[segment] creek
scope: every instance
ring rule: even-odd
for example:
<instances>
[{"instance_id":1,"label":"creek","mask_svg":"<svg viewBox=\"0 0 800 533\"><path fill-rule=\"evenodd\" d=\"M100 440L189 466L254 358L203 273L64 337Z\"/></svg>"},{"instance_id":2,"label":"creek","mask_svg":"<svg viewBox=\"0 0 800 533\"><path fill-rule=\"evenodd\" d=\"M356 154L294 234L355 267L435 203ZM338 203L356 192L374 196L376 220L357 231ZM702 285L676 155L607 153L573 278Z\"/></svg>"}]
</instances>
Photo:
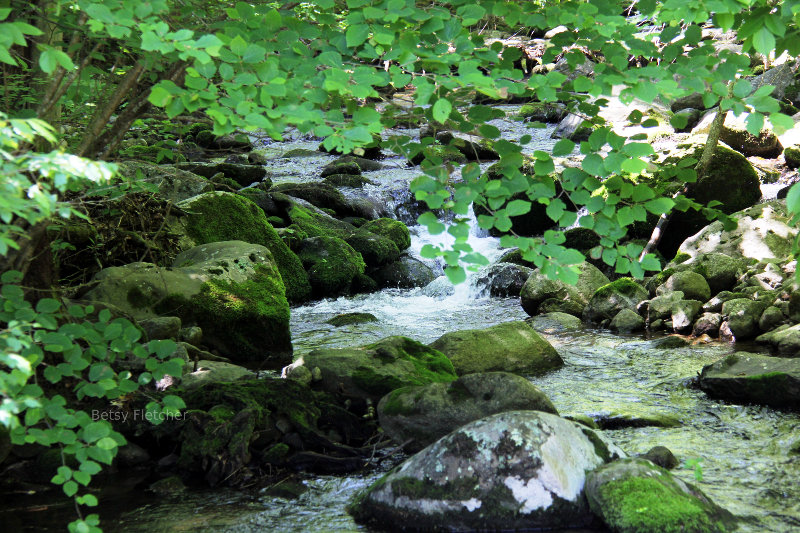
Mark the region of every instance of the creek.
<instances>
[{"instance_id":1,"label":"creek","mask_svg":"<svg viewBox=\"0 0 800 533\"><path fill-rule=\"evenodd\" d=\"M667 446L682 462L676 474L695 483L717 503L742 518L741 532L787 532L800 530L800 457L788 451L800 435L800 414L753 406L739 406L712 400L690 384L702 367L735 350L758 348L716 342L672 348L661 347L662 339L617 335L601 330L585 330L545 335L562 356L566 364L559 370L531 380L547 394L562 415L612 419L624 416L674 421L674 427L628 427L606 431L608 437L630 454L643 453L655 445ZM138 489L133 481L100 503L105 531L148 532L363 531L344 510L350 498L398 461L385 462L385 468L364 475L300 477L308 489L297 499L286 499L259 493L219 489L187 492L174 497L155 496ZM486 327L502 322L527 318L517 298L488 298L478 285L479 273L471 273L467 282L452 289L443 277L425 288L405 290L390 289L370 294L323 300L292 309L292 333L296 357L316 348L363 345L391 335L403 335L427 343L452 330ZM411 225L414 213L409 210L408 184L419 172L405 167L399 158L383 161L388 169L364 174L379 184L354 193L378 198L390 212ZM320 167L334 158L322 156L270 161L270 171L282 181L317 181ZM534 133L533 148L551 148L550 130L528 130L518 123L495 121L507 138ZM484 234L474 226L469 242L492 262L502 254L498 240ZM356 311L372 313L379 321L336 328L326 323L334 315ZM442 236L431 236L424 227L412 226L412 255L418 258L423 244L444 242ZM298 139L265 147L268 158L294 148L315 149L319 141ZM115 477L108 485L123 485L126 480ZM402 130L403 134L415 136L416 130ZM49 523L35 530L50 530Z\"/></svg>"}]
</instances>

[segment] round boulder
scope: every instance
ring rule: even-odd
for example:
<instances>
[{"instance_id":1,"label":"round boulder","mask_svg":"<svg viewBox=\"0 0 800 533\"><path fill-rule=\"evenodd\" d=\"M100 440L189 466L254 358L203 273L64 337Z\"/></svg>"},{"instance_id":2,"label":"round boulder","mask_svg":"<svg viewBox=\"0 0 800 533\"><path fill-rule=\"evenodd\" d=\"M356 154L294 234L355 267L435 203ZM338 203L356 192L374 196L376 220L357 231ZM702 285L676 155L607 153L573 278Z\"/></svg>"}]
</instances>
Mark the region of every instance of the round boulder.
<instances>
[{"instance_id":1,"label":"round boulder","mask_svg":"<svg viewBox=\"0 0 800 533\"><path fill-rule=\"evenodd\" d=\"M708 283L702 275L691 271L681 271L674 274L668 278L664 285L658 288L656 293L660 295L670 291L682 291L685 299L698 300L705 303L711 296L711 291Z\"/></svg>"},{"instance_id":2,"label":"round boulder","mask_svg":"<svg viewBox=\"0 0 800 533\"><path fill-rule=\"evenodd\" d=\"M583 318L590 322L600 322L604 320L612 320L622 309L628 309L635 311L639 303L647 299L649 295L647 290L640 284L629 278L622 278L605 285L596 290L584 311Z\"/></svg>"}]
</instances>

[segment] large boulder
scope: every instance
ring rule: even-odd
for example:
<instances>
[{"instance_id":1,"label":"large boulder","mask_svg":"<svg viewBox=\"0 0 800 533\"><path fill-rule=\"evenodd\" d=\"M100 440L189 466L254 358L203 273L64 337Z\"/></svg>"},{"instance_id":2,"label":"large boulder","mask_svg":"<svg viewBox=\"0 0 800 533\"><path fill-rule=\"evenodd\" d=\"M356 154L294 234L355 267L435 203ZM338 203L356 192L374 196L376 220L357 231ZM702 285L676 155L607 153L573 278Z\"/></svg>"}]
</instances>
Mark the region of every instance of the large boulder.
<instances>
[{"instance_id":1,"label":"large boulder","mask_svg":"<svg viewBox=\"0 0 800 533\"><path fill-rule=\"evenodd\" d=\"M368 399L376 403L386 394L401 387L453 381L458 378L449 359L438 351L406 337L394 336L363 347L332 349L316 349L301 357L283 371L285 376L291 377L303 367L315 377L314 386L331 393L363 400Z\"/></svg>"},{"instance_id":2,"label":"large boulder","mask_svg":"<svg viewBox=\"0 0 800 533\"><path fill-rule=\"evenodd\" d=\"M702 275L692 271L680 271L670 276L664 284L657 289L657 294L664 294L668 292L677 291L682 292L685 298L706 302L711 296L711 291L708 283Z\"/></svg>"},{"instance_id":3,"label":"large boulder","mask_svg":"<svg viewBox=\"0 0 800 533\"><path fill-rule=\"evenodd\" d=\"M618 313L624 309L635 311L639 303L648 299L648 291L640 284L629 278L621 278L597 289L592 296L583 313L583 318L590 322L600 322L604 320L612 320Z\"/></svg>"},{"instance_id":4,"label":"large boulder","mask_svg":"<svg viewBox=\"0 0 800 533\"><path fill-rule=\"evenodd\" d=\"M193 197L177 204L187 214L176 221L176 230L186 235L184 245L185 249L195 245L232 240L239 240L267 247L271 252L286 288L287 299L293 303L305 301L310 297L311 289L308 278L299 259L286 245L268 221L263 210L247 198L227 192L212 192Z\"/></svg>"},{"instance_id":5,"label":"large boulder","mask_svg":"<svg viewBox=\"0 0 800 533\"><path fill-rule=\"evenodd\" d=\"M735 528L733 516L715 504L697 488L674 476L668 471L643 458L624 458L602 466L587 474L585 491L591 509L612 531L620 533L657 533L674 532L697 533L724 533Z\"/></svg>"},{"instance_id":6,"label":"large boulder","mask_svg":"<svg viewBox=\"0 0 800 533\"><path fill-rule=\"evenodd\" d=\"M611 282L598 268L587 262L585 262L578 266L579 272L578 282L574 285L558 280L552 280L538 269L534 270L528 278L520 293L522 307L530 315L535 315L539 313L541 304L545 301L555 299L559 301L573 303L578 305L565 309L581 310L574 314L580 315L588 302L599 288Z\"/></svg>"},{"instance_id":7,"label":"large boulder","mask_svg":"<svg viewBox=\"0 0 800 533\"><path fill-rule=\"evenodd\" d=\"M502 323L482 330L463 330L447 333L432 343L431 347L444 353L452 362L457 374L461 375L480 372L503 371L527 375L540 374L561 366L564 362L550 343L542 337L524 321Z\"/></svg>"},{"instance_id":8,"label":"large boulder","mask_svg":"<svg viewBox=\"0 0 800 533\"><path fill-rule=\"evenodd\" d=\"M282 280L268 248L239 241L226 241L199 246L178 254L173 268L165 268L146 263L135 263L120 267L106 268L96 275L91 288L83 298L113 304L138 320L163 315L180 317L184 325L196 325L202 328L204 343L218 350L226 357L236 362L261 363L274 369L287 364L291 358L292 348L289 327L289 309Z\"/></svg>"},{"instance_id":9,"label":"large boulder","mask_svg":"<svg viewBox=\"0 0 800 533\"><path fill-rule=\"evenodd\" d=\"M704 277L713 295L725 290L730 290L735 284L741 274L746 270L747 262L740 257L735 258L725 254L716 252L702 253L681 264Z\"/></svg>"},{"instance_id":10,"label":"large boulder","mask_svg":"<svg viewBox=\"0 0 800 533\"><path fill-rule=\"evenodd\" d=\"M259 182L265 179L267 175L266 168L261 165L240 164L224 162L214 163L200 163L202 162L188 163L177 163L176 168L190 172L204 177L210 179L221 172L225 178L232 180L242 187L248 186L255 182Z\"/></svg>"},{"instance_id":11,"label":"large boulder","mask_svg":"<svg viewBox=\"0 0 800 533\"><path fill-rule=\"evenodd\" d=\"M800 356L800 323L792 326L774 330L759 336L755 339L757 343L767 345L773 348L780 354L785 356L794 357Z\"/></svg>"},{"instance_id":12,"label":"large boulder","mask_svg":"<svg viewBox=\"0 0 800 533\"><path fill-rule=\"evenodd\" d=\"M760 261L774 258L783 259L791 255L792 243L798 231L790 225L785 200L774 200L733 214L739 224L735 230L724 231L722 222L715 221L684 241L679 248L679 253L687 255L692 258L704 253L722 253L735 259L744 258Z\"/></svg>"},{"instance_id":13,"label":"large boulder","mask_svg":"<svg viewBox=\"0 0 800 533\"><path fill-rule=\"evenodd\" d=\"M317 297L324 297L337 296L350 293L353 281L357 276L364 273L365 264L361 255L343 240L336 237L312 237L302 241L298 250L298 256L307 271L313 294Z\"/></svg>"},{"instance_id":14,"label":"large boulder","mask_svg":"<svg viewBox=\"0 0 800 533\"><path fill-rule=\"evenodd\" d=\"M465 424L499 412L518 410L532 410L558 414L555 408L545 394L524 377L505 372L490 372L465 375L452 382L444 383L432 383L428 385L404 387L393 391L382 398L377 410L381 426L387 435L399 444L407 443L405 447L408 451L418 451Z\"/></svg>"},{"instance_id":15,"label":"large boulder","mask_svg":"<svg viewBox=\"0 0 800 533\"><path fill-rule=\"evenodd\" d=\"M360 253L365 263L369 267L376 267L390 263L399 259L400 255L400 251L394 241L386 237L360 229L345 240L353 249Z\"/></svg>"},{"instance_id":16,"label":"large boulder","mask_svg":"<svg viewBox=\"0 0 800 533\"><path fill-rule=\"evenodd\" d=\"M706 171L698 181L687 184L682 180L670 175L690 161L699 160L705 145L705 137L699 136L691 138L689 143L678 145L676 149L661 154L658 163L664 170L656 175L656 180L667 195L673 193L687 186L686 196L704 205L714 200L720 202L716 209L728 214L753 206L761 197L760 184L756 173L752 166L743 155L723 145L717 147ZM708 221L702 213L691 210L684 212L673 212L670 219L669 230L662 235L658 248L664 256L671 257L686 238L697 232L707 225ZM649 227L643 237L649 237L651 229Z\"/></svg>"},{"instance_id":17,"label":"large boulder","mask_svg":"<svg viewBox=\"0 0 800 533\"><path fill-rule=\"evenodd\" d=\"M374 270L370 271L369 275L375 280L380 288L407 288L424 287L436 279L432 269L420 261L410 256L403 255L398 260L382 266Z\"/></svg>"},{"instance_id":18,"label":"large boulder","mask_svg":"<svg viewBox=\"0 0 800 533\"><path fill-rule=\"evenodd\" d=\"M800 358L788 358L772 357L744 352L736 352L717 362L704 367L699 377L699 387L711 397L722 399L741 404L751 403L769 405L775 407L797 408L800 404Z\"/></svg>"},{"instance_id":19,"label":"large boulder","mask_svg":"<svg viewBox=\"0 0 800 533\"><path fill-rule=\"evenodd\" d=\"M176 168L170 165L161 165L140 161L124 161L118 163L120 175L127 178L140 180L145 183L155 184L158 188L159 194L174 203L179 202L200 194L214 191L214 185L206 179L193 173Z\"/></svg>"},{"instance_id":20,"label":"large boulder","mask_svg":"<svg viewBox=\"0 0 800 533\"><path fill-rule=\"evenodd\" d=\"M608 445L593 431L552 414L534 411L512 411L492 415L464 426L431 445L379 480L356 498L350 510L357 521L386 529L396 529L400 523L404 528L427 531L442 530L470 531L481 530L530 530L570 528L588 526L594 518L588 507L584 493L585 473L605 463L618 450Z\"/></svg>"},{"instance_id":21,"label":"large boulder","mask_svg":"<svg viewBox=\"0 0 800 533\"><path fill-rule=\"evenodd\" d=\"M737 117L730 110L726 115L720 135L720 140L744 156L757 156L767 158L776 158L782 153L783 148L776 134L770 130L765 128L757 136L748 133L746 121L747 113ZM708 134L716 113L716 109L706 115L694 129L693 133Z\"/></svg>"},{"instance_id":22,"label":"large boulder","mask_svg":"<svg viewBox=\"0 0 800 533\"><path fill-rule=\"evenodd\" d=\"M511 263L495 263L483 271L480 278L477 281L477 286L483 290L487 290L491 296L500 297L514 297L519 296L523 287L533 270L524 266Z\"/></svg>"},{"instance_id":23,"label":"large boulder","mask_svg":"<svg viewBox=\"0 0 800 533\"><path fill-rule=\"evenodd\" d=\"M364 224L361 229L393 240L401 252L409 248L411 244L410 234L407 226L401 221L389 218L381 218L369 221Z\"/></svg>"}]
</instances>

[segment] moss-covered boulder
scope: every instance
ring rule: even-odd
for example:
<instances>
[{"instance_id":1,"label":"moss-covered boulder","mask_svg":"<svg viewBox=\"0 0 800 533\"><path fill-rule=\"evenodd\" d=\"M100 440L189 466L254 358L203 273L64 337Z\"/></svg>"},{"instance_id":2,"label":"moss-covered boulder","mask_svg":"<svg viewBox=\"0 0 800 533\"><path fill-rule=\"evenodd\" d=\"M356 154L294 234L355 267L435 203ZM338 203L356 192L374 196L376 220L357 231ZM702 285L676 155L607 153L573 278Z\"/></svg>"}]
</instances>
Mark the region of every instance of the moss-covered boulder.
<instances>
[{"instance_id":1,"label":"moss-covered boulder","mask_svg":"<svg viewBox=\"0 0 800 533\"><path fill-rule=\"evenodd\" d=\"M737 340L745 340L754 338L761 333L758 325L762 312L770 305L766 302L744 298L736 298L724 302L722 306L722 315L727 317L727 321L730 331Z\"/></svg>"},{"instance_id":2,"label":"moss-covered boulder","mask_svg":"<svg viewBox=\"0 0 800 533\"><path fill-rule=\"evenodd\" d=\"M309 203L294 200L277 192L275 198L286 199L285 211L281 211L284 216L290 223L304 232L310 237L323 237L332 236L345 239L356 232L357 228L351 224L335 218Z\"/></svg>"},{"instance_id":3,"label":"moss-covered boulder","mask_svg":"<svg viewBox=\"0 0 800 533\"><path fill-rule=\"evenodd\" d=\"M336 237L312 237L301 242L298 251L298 256L306 269L314 297L325 297L336 296L350 293L353 280L357 275L364 273L365 265L361 255L343 240Z\"/></svg>"},{"instance_id":4,"label":"moss-covered boulder","mask_svg":"<svg viewBox=\"0 0 800 533\"><path fill-rule=\"evenodd\" d=\"M200 360L187 366L187 372L181 377L180 386L182 390L193 390L207 383L216 382L231 382L243 379L255 377L253 373L243 367L219 361L212 361Z\"/></svg>"},{"instance_id":5,"label":"moss-covered boulder","mask_svg":"<svg viewBox=\"0 0 800 533\"><path fill-rule=\"evenodd\" d=\"M370 275L377 283L380 288L407 288L424 287L435 280L436 277L430 267L415 258L406 255L402 255L398 260L382 266L371 271Z\"/></svg>"},{"instance_id":6,"label":"moss-covered boulder","mask_svg":"<svg viewBox=\"0 0 800 533\"><path fill-rule=\"evenodd\" d=\"M325 322L336 327L340 327L344 326L378 321L377 317L370 313L358 312L349 313L339 314Z\"/></svg>"},{"instance_id":7,"label":"moss-covered boulder","mask_svg":"<svg viewBox=\"0 0 800 533\"><path fill-rule=\"evenodd\" d=\"M567 112L565 108L562 104L552 103L532 102L524 105L520 109L518 115L523 118L532 121L557 124L566 116Z\"/></svg>"},{"instance_id":8,"label":"moss-covered boulder","mask_svg":"<svg viewBox=\"0 0 800 533\"><path fill-rule=\"evenodd\" d=\"M552 280L538 269L534 270L525 283L520 294L522 307L530 315L535 315L540 312L540 305L547 300L554 299L564 302L570 302L578 305L563 309L565 313L572 311L579 316L588 302L599 288L611 282L599 269L593 265L585 262L578 266L579 270L578 282L574 285L558 280Z\"/></svg>"},{"instance_id":9,"label":"moss-covered boulder","mask_svg":"<svg viewBox=\"0 0 800 533\"><path fill-rule=\"evenodd\" d=\"M327 349L317 349L303 356L284 370L289 378L303 366L318 378L313 383L313 387L346 397L372 401L376 403L386 394L401 387L453 381L457 378L451 362L445 355L438 351L406 337L396 336L386 338L372 344L355 348Z\"/></svg>"},{"instance_id":10,"label":"moss-covered boulder","mask_svg":"<svg viewBox=\"0 0 800 533\"><path fill-rule=\"evenodd\" d=\"M360 229L391 239L395 243L401 252L409 248L411 244L410 233L407 226L401 221L389 218L379 218L379 219L368 221Z\"/></svg>"},{"instance_id":11,"label":"moss-covered boulder","mask_svg":"<svg viewBox=\"0 0 800 533\"><path fill-rule=\"evenodd\" d=\"M679 271L670 276L662 286L657 289L657 294L664 294L668 292L678 291L682 292L685 298L706 302L711 296L711 291L708 283L702 275L692 271Z\"/></svg>"},{"instance_id":12,"label":"moss-covered boulder","mask_svg":"<svg viewBox=\"0 0 800 533\"><path fill-rule=\"evenodd\" d=\"M452 163L463 164L467 162L468 158L457 147L446 145L433 144L424 147L415 155L409 161L415 165L420 165L425 159L434 164Z\"/></svg>"},{"instance_id":13,"label":"moss-covered boulder","mask_svg":"<svg viewBox=\"0 0 800 533\"><path fill-rule=\"evenodd\" d=\"M680 252L694 258L701 254L714 252L724 254L739 260L743 258L760 261L767 259L784 259L790 255L793 241L798 231L790 225L785 200L773 200L733 214L738 224L737 229L725 231L721 222L715 221L684 241L680 247Z\"/></svg>"},{"instance_id":14,"label":"moss-covered boulder","mask_svg":"<svg viewBox=\"0 0 800 533\"><path fill-rule=\"evenodd\" d=\"M622 333L630 333L638 331L643 331L645 328L645 320L637 313L630 309L623 309L614 316L609 326L613 330Z\"/></svg>"},{"instance_id":15,"label":"moss-covered boulder","mask_svg":"<svg viewBox=\"0 0 800 533\"><path fill-rule=\"evenodd\" d=\"M374 185L374 182L360 175L344 174L330 174L323 179L324 183L334 187L338 187L361 188L365 185L370 184Z\"/></svg>"},{"instance_id":16,"label":"moss-covered boulder","mask_svg":"<svg viewBox=\"0 0 800 533\"><path fill-rule=\"evenodd\" d=\"M761 197L760 184L756 173L752 166L743 155L721 144L716 149L706 172L699 181L687 184L686 196L702 204L717 201L721 203L717 208L728 215L754 205ZM659 163L665 170L656 175L657 186L670 195L685 186L685 182L669 175L690 160L698 161L704 148L705 140L704 136L692 137L690 142L678 145L674 150L660 154ZM669 230L663 234L658 248L665 257L673 256L683 241L700 230L708 224L708 220L699 212L691 210L686 212L673 212L671 216ZM653 226L648 226L641 236L648 238Z\"/></svg>"},{"instance_id":17,"label":"moss-covered boulder","mask_svg":"<svg viewBox=\"0 0 800 533\"><path fill-rule=\"evenodd\" d=\"M782 355L792 357L800 357L800 323L792 326L774 330L756 337L756 342L770 347Z\"/></svg>"},{"instance_id":18,"label":"moss-covered boulder","mask_svg":"<svg viewBox=\"0 0 800 533\"><path fill-rule=\"evenodd\" d=\"M583 318L590 322L600 322L613 319L622 309L629 309L635 311L639 303L648 298L648 292L644 287L632 279L628 278L621 278L597 289L584 309Z\"/></svg>"},{"instance_id":19,"label":"moss-covered boulder","mask_svg":"<svg viewBox=\"0 0 800 533\"><path fill-rule=\"evenodd\" d=\"M782 153L783 148L776 134L768 128L763 128L758 135L752 135L747 130L746 114L737 117L730 111L726 114L720 134L720 140L733 149L747 157L752 156L767 158L776 158ZM705 116L693 131L693 133L708 134L717 111L713 110Z\"/></svg>"},{"instance_id":20,"label":"moss-covered boulder","mask_svg":"<svg viewBox=\"0 0 800 533\"><path fill-rule=\"evenodd\" d=\"M162 315L180 317L184 325L197 325L203 330L203 342L235 362L257 363L274 368L284 365L291 359L292 348L289 327L289 309L282 280L268 248L239 241L225 241L200 246L178 254L173 268L162 268L145 262L104 269L96 275L91 289L83 298L113 304L137 319Z\"/></svg>"},{"instance_id":21,"label":"moss-covered boulder","mask_svg":"<svg viewBox=\"0 0 800 533\"><path fill-rule=\"evenodd\" d=\"M396 261L400 256L400 251L394 241L386 237L374 234L361 228L345 240L353 249L360 253L365 263L369 267L376 267Z\"/></svg>"},{"instance_id":22,"label":"moss-covered boulder","mask_svg":"<svg viewBox=\"0 0 800 533\"><path fill-rule=\"evenodd\" d=\"M549 342L542 337L526 323L521 321L503 323L481 330L463 330L447 333L432 343L431 347L444 353L452 362L457 374L462 375L480 372L503 371L527 375L541 374L563 365L563 360Z\"/></svg>"},{"instance_id":23,"label":"moss-covered boulder","mask_svg":"<svg viewBox=\"0 0 800 533\"><path fill-rule=\"evenodd\" d=\"M570 314L558 312L552 312L539 315L526 319L526 321L536 332L547 334L554 334L572 331L577 331L583 328L583 324L580 318Z\"/></svg>"},{"instance_id":24,"label":"moss-covered boulder","mask_svg":"<svg viewBox=\"0 0 800 533\"><path fill-rule=\"evenodd\" d=\"M393 530L400 524L405 528L422 531L456 530L461 531L564 529L587 526L593 521L583 490L586 472L603 464L618 450L606 444L594 431L552 414L535 411L511 411L493 415L468 424L442 438L408 460L356 497L349 510L358 522Z\"/></svg>"},{"instance_id":25,"label":"moss-covered boulder","mask_svg":"<svg viewBox=\"0 0 800 533\"><path fill-rule=\"evenodd\" d=\"M531 410L559 414L545 394L524 377L505 372L490 372L465 375L452 382L405 387L392 391L381 399L377 410L381 427L397 444L405 444L405 450L418 451L465 424L496 413L518 410Z\"/></svg>"},{"instance_id":26,"label":"moss-covered boulder","mask_svg":"<svg viewBox=\"0 0 800 533\"><path fill-rule=\"evenodd\" d=\"M591 509L613 531L621 533L721 533L735 530L735 521L732 515L715 504L697 488L672 475L669 471L641 458L625 458L605 465L587 474L585 491Z\"/></svg>"},{"instance_id":27,"label":"moss-covered boulder","mask_svg":"<svg viewBox=\"0 0 800 533\"><path fill-rule=\"evenodd\" d=\"M332 209L338 216L342 217L356 215L360 212L352 204L341 192L334 187L326 183L318 182L308 182L304 183L284 183L273 186L269 192L277 192L305 200L313 205L322 209Z\"/></svg>"},{"instance_id":28,"label":"moss-covered boulder","mask_svg":"<svg viewBox=\"0 0 800 533\"><path fill-rule=\"evenodd\" d=\"M194 245L233 240L239 240L267 247L271 252L285 285L287 299L293 303L307 300L311 292L308 278L298 257L290 250L267 220L264 211L248 199L232 193L215 192L200 195L182 202L178 205L187 214L178 220L179 227L189 238L187 248Z\"/></svg>"},{"instance_id":29,"label":"moss-covered boulder","mask_svg":"<svg viewBox=\"0 0 800 533\"><path fill-rule=\"evenodd\" d=\"M701 253L682 264L705 278L713 295L725 290L731 290L741 275L746 270L747 262L740 257L735 258L725 254L716 252Z\"/></svg>"},{"instance_id":30,"label":"moss-covered boulder","mask_svg":"<svg viewBox=\"0 0 800 533\"><path fill-rule=\"evenodd\" d=\"M800 358L771 357L763 355L744 352L736 352L715 363L704 367L698 380L700 388L710 396L741 404L751 403L796 409L800 402Z\"/></svg>"}]
</instances>

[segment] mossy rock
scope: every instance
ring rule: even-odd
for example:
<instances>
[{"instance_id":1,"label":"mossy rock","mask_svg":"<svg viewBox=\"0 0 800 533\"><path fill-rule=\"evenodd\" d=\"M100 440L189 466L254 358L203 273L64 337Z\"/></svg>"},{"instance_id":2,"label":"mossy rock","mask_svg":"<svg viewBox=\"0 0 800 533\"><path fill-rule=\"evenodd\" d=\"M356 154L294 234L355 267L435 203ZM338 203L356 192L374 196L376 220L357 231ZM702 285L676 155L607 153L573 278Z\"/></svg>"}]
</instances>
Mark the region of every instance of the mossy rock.
<instances>
[{"instance_id":1,"label":"mossy rock","mask_svg":"<svg viewBox=\"0 0 800 533\"><path fill-rule=\"evenodd\" d=\"M308 277L314 297L325 297L336 296L350 293L352 281L356 275L364 273L365 264L361 255L342 239L328 236L329 237L312 237L301 242L298 251L298 256L308 273Z\"/></svg>"},{"instance_id":2,"label":"mossy rock","mask_svg":"<svg viewBox=\"0 0 800 533\"><path fill-rule=\"evenodd\" d=\"M309 281L299 258L290 250L267 220L264 211L248 199L241 196L222 192L202 194L178 205L188 213L180 220L187 234L195 244L201 244L232 240L239 240L265 246L271 251L286 288L286 298L293 303L298 303L308 299L311 292Z\"/></svg>"},{"instance_id":3,"label":"mossy rock","mask_svg":"<svg viewBox=\"0 0 800 533\"><path fill-rule=\"evenodd\" d=\"M744 352L736 352L719 361L703 368L698 381L699 387L711 397L725 400L740 404L759 404L782 408L796 409L800 402L800 358L782 358Z\"/></svg>"},{"instance_id":4,"label":"mossy rock","mask_svg":"<svg viewBox=\"0 0 800 533\"><path fill-rule=\"evenodd\" d=\"M190 172L204 177L210 179L221 172L225 178L229 179L238 184L239 187L245 187L257 182L268 181L266 168L260 165L240 164L222 162L218 163L181 163L176 165L176 168Z\"/></svg>"},{"instance_id":5,"label":"mossy rock","mask_svg":"<svg viewBox=\"0 0 800 533\"><path fill-rule=\"evenodd\" d=\"M467 157L458 149L452 146L442 145L430 145L423 148L414 156L410 160L412 164L419 165L426 159L434 165L438 164L453 163L463 164L467 162Z\"/></svg>"},{"instance_id":6,"label":"mossy rock","mask_svg":"<svg viewBox=\"0 0 800 533\"><path fill-rule=\"evenodd\" d=\"M312 150L301 148L295 148L287 151L283 153L280 157L282 159L300 158L319 157L321 156L320 152L316 150Z\"/></svg>"},{"instance_id":7,"label":"mossy rock","mask_svg":"<svg viewBox=\"0 0 800 533\"><path fill-rule=\"evenodd\" d=\"M527 375L542 374L563 365L563 361L552 345L523 321L502 323L482 330L463 330L447 333L432 343L431 347L442 352L452 361L458 375L462 375L480 372L503 371Z\"/></svg>"},{"instance_id":8,"label":"mossy rock","mask_svg":"<svg viewBox=\"0 0 800 533\"><path fill-rule=\"evenodd\" d=\"M546 301L554 299L560 302L574 304L569 306L559 305L560 309L566 312L570 311L577 316L581 315L586 305L599 288L611 282L601 271L591 264L586 262L578 265L579 273L578 282L574 285L558 280L553 280L536 269L527 279L520 293L522 307L529 315L533 316L542 312L542 304Z\"/></svg>"},{"instance_id":9,"label":"mossy rock","mask_svg":"<svg viewBox=\"0 0 800 533\"><path fill-rule=\"evenodd\" d=\"M142 161L124 161L117 163L120 175L131 179L135 179L154 184L158 187L159 194L172 202L176 203L206 192L211 192L214 187L208 180L189 172L177 169L170 165L159 165Z\"/></svg>"},{"instance_id":10,"label":"mossy rock","mask_svg":"<svg viewBox=\"0 0 800 533\"><path fill-rule=\"evenodd\" d=\"M377 410L381 426L386 434L399 444L407 443L405 449L410 452L418 451L465 424L499 412L518 410L531 410L559 414L545 394L524 377L505 372L490 372L465 375L452 382L405 387L392 391L381 399Z\"/></svg>"},{"instance_id":11,"label":"mossy rock","mask_svg":"<svg viewBox=\"0 0 800 533\"><path fill-rule=\"evenodd\" d=\"M567 112L563 105L556 103L531 102L522 106L519 111L519 116L526 119L539 122L557 124L566 116Z\"/></svg>"},{"instance_id":12,"label":"mossy rock","mask_svg":"<svg viewBox=\"0 0 800 533\"><path fill-rule=\"evenodd\" d=\"M376 267L390 263L397 260L400 256L400 251L394 241L386 237L367 231L362 228L345 240L355 250L361 254L365 264L369 267Z\"/></svg>"},{"instance_id":13,"label":"mossy rock","mask_svg":"<svg viewBox=\"0 0 800 533\"><path fill-rule=\"evenodd\" d=\"M338 187L361 188L365 185L374 185L374 182L360 175L344 174L331 174L324 177L324 183L334 187Z\"/></svg>"},{"instance_id":14,"label":"mossy rock","mask_svg":"<svg viewBox=\"0 0 800 533\"><path fill-rule=\"evenodd\" d=\"M586 475L586 495L592 511L603 520L608 527L619 533L722 533L735 530L735 521L732 515L715 504L697 488L671 475L668 470L663 469L644 459L630 458L616 461L601 467Z\"/></svg>"},{"instance_id":15,"label":"mossy rock","mask_svg":"<svg viewBox=\"0 0 800 533\"><path fill-rule=\"evenodd\" d=\"M796 169L800 167L800 145L794 145L784 149L783 155L787 166L792 169Z\"/></svg>"},{"instance_id":16,"label":"mossy rock","mask_svg":"<svg viewBox=\"0 0 800 533\"><path fill-rule=\"evenodd\" d=\"M287 216L293 225L304 231L310 237L320 237L333 236L341 239L345 239L355 233L357 229L355 226L335 218L312 206L303 206L296 202L290 200L290 205L287 211Z\"/></svg>"},{"instance_id":17,"label":"mossy rock","mask_svg":"<svg viewBox=\"0 0 800 533\"><path fill-rule=\"evenodd\" d=\"M318 182L311 182L309 183L285 183L273 186L269 192L279 192L291 196L302 199L321 209L332 209L337 216L346 216L356 214L347 200L341 192L329 184Z\"/></svg>"},{"instance_id":18,"label":"mossy rock","mask_svg":"<svg viewBox=\"0 0 800 533\"><path fill-rule=\"evenodd\" d=\"M377 283L380 288L407 288L424 287L433 282L436 277L430 267L415 258L405 255L403 255L396 261L389 263L371 271L369 274Z\"/></svg>"},{"instance_id":19,"label":"mossy rock","mask_svg":"<svg viewBox=\"0 0 800 533\"><path fill-rule=\"evenodd\" d=\"M162 146L134 145L120 151L120 156L129 159L145 161L153 163L169 163L185 161L185 157L180 153Z\"/></svg>"},{"instance_id":20,"label":"mossy rock","mask_svg":"<svg viewBox=\"0 0 800 533\"><path fill-rule=\"evenodd\" d=\"M326 323L337 327L373 322L377 322L378 320L372 313L354 312L352 313L348 313L340 314L326 321Z\"/></svg>"},{"instance_id":21,"label":"mossy rock","mask_svg":"<svg viewBox=\"0 0 800 533\"><path fill-rule=\"evenodd\" d=\"M711 296L711 291L708 283L702 275L692 271L682 271L676 272L667 279L663 286L656 290L659 295L672 291L681 291L686 299L691 299L706 302Z\"/></svg>"},{"instance_id":22,"label":"mossy rock","mask_svg":"<svg viewBox=\"0 0 800 533\"><path fill-rule=\"evenodd\" d=\"M630 278L621 278L597 289L584 310L583 318L590 322L600 322L604 320L611 320L623 309L628 309L635 311L638 304L648 298L648 291L640 284Z\"/></svg>"},{"instance_id":23,"label":"mossy rock","mask_svg":"<svg viewBox=\"0 0 800 533\"><path fill-rule=\"evenodd\" d=\"M379 218L365 223L360 229L388 238L394 241L400 251L404 251L411 246L410 233L407 226L401 221L389 218Z\"/></svg>"},{"instance_id":24,"label":"mossy rock","mask_svg":"<svg viewBox=\"0 0 800 533\"><path fill-rule=\"evenodd\" d=\"M319 372L320 380L313 382L314 386L331 393L363 400L370 400L375 404L384 395L400 387L433 383L454 381L457 377L450 361L444 354L421 343L405 337L396 336L383 339L375 343L356 348L328 349L316 349L305 355L286 370L290 378L299 366L304 366L314 373Z\"/></svg>"}]
</instances>

